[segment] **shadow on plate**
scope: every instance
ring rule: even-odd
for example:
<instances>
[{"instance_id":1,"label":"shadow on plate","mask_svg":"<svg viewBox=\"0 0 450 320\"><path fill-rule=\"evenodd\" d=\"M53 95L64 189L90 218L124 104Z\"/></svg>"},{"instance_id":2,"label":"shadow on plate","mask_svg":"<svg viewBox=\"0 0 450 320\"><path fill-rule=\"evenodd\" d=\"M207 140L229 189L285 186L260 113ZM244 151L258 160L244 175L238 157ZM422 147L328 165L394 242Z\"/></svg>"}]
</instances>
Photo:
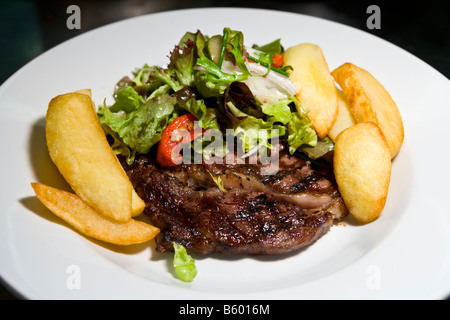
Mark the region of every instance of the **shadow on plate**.
<instances>
[{"instance_id":1,"label":"shadow on plate","mask_svg":"<svg viewBox=\"0 0 450 320\"><path fill-rule=\"evenodd\" d=\"M36 181L52 187L71 192L73 192L71 188L52 161L49 155L46 141L45 118L43 117L34 123L32 127L28 146L29 150L30 162Z\"/></svg>"}]
</instances>

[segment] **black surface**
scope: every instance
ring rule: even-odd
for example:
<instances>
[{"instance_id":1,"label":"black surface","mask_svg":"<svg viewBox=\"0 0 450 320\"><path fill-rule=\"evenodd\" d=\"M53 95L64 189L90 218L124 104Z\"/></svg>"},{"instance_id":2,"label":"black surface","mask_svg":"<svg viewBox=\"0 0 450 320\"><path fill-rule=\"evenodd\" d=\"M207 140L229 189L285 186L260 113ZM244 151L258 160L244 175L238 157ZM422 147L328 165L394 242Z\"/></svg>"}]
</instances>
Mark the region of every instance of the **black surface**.
<instances>
[{"instance_id":1,"label":"black surface","mask_svg":"<svg viewBox=\"0 0 450 320\"><path fill-rule=\"evenodd\" d=\"M385 39L412 53L432 66L450 79L450 20L448 16L450 9L450 1L403 2L395 1L297 1L225 0L221 1L203 0L177 0L127 1L123 0L77 1L64 1L2 0L0 4L0 42L1 46L0 57L1 64L0 75L0 84L4 81L28 61L52 47L79 34L106 24L134 16L156 12L176 9L202 7L244 7L263 8L301 13L319 17L338 22L360 29ZM66 26L67 17L66 8L72 4L78 5L81 10L81 30L69 30ZM368 30L366 21L370 14L365 12L370 4L379 5L381 12L381 29Z\"/></svg>"},{"instance_id":2,"label":"black surface","mask_svg":"<svg viewBox=\"0 0 450 320\"><path fill-rule=\"evenodd\" d=\"M2 83L22 66L40 54L62 42L87 31L112 22L139 15L168 10L201 7L242 7L263 8L295 12L319 17L338 22L360 29L380 37L408 51L432 66L445 76L450 79L450 20L447 16L450 12L450 1L423 1L419 2L389 1L291 1L281 0L277 1L227 0L220 1L204 0L175 0L127 1L123 0L79 1L62 1L0 0L0 83ZM69 30L66 26L67 15L66 10L70 4L78 5L81 10L81 30ZM369 16L366 12L368 5L377 4L381 10L381 29L368 30L365 22ZM6 288L0 285L0 299L7 299L16 297Z\"/></svg>"}]
</instances>

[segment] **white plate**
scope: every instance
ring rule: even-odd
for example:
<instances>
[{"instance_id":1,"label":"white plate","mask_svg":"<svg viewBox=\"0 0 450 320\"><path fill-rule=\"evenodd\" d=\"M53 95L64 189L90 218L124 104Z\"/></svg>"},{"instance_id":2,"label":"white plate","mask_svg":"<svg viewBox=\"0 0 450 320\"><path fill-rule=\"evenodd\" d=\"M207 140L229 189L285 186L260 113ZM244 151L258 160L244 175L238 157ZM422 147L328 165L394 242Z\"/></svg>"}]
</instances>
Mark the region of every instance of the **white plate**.
<instances>
[{"instance_id":1,"label":"white plate","mask_svg":"<svg viewBox=\"0 0 450 320\"><path fill-rule=\"evenodd\" d=\"M446 131L450 117L450 81L425 63L399 48L367 33L339 24L307 16L276 11L245 9L192 9L147 15L112 24L81 35L58 46L29 63L4 83L0 89L1 188L0 201L0 271L2 279L23 296L30 299L271 299L441 299L450 294L450 214L447 202L450 176L447 164L449 155ZM188 285L175 279L170 268L172 254L157 254L151 244L120 248L91 241L70 229L41 205L32 192L29 182L38 181L57 187L66 186L47 156L43 121L49 99L59 94L90 87L97 105L110 98L115 81L145 63L154 64L167 64L167 55L185 32L199 29L206 35L221 33L224 26L244 32L246 45L263 44L281 37L285 48L305 41L321 45L331 70L348 60L368 70L383 83L398 104L404 120L406 137L403 147L394 162L390 192L385 210L376 222L363 226L348 223L344 226L336 226L315 244L307 249L284 257L264 258L211 256L197 259L198 277Z\"/></svg>"}]
</instances>

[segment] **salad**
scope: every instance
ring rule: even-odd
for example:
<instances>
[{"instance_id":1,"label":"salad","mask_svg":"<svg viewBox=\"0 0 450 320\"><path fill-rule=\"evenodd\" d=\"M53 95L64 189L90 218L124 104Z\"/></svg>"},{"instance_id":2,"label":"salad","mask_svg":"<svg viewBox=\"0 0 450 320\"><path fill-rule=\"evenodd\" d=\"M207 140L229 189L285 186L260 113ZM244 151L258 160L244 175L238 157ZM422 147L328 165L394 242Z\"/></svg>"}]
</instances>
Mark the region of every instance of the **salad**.
<instances>
[{"instance_id":1,"label":"salad","mask_svg":"<svg viewBox=\"0 0 450 320\"><path fill-rule=\"evenodd\" d=\"M146 154L153 148L157 148L157 160L163 166L175 165L181 161L194 161L216 157L223 158L230 150L229 141L235 141L243 159L256 152L270 152L273 139L285 138L291 154L300 153L314 159L332 150L333 144L329 138L319 139L307 116L308 107L296 98L297 88L289 78L291 67L284 64L280 38L263 45L244 46L244 33L224 27L222 34L208 36L199 32L187 32L170 53L168 66L145 65L135 70L132 77L125 77L117 83L114 93L115 102L111 105L100 105L97 114L103 129L113 139L112 148L116 154L124 156L128 164L133 163L136 153ZM192 147L188 157L178 152L181 145ZM173 133L180 129L187 129L186 134L175 139Z\"/></svg>"}]
</instances>

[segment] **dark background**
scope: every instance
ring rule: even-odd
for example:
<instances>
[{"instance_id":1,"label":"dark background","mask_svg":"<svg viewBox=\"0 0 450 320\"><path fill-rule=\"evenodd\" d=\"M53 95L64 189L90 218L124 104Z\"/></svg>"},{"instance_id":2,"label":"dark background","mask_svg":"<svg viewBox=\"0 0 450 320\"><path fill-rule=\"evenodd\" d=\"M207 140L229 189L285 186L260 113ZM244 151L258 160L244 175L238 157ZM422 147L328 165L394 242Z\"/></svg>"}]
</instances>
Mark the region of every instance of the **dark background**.
<instances>
[{"instance_id":1,"label":"dark background","mask_svg":"<svg viewBox=\"0 0 450 320\"><path fill-rule=\"evenodd\" d=\"M40 54L66 40L90 30L119 20L150 13L177 9L203 7L241 7L262 8L300 13L323 18L334 21L360 29L384 39L404 49L426 62L450 79L450 0L438 1L434 0L422 1L351 1L343 0L339 1L249 0L223 0L219 1L207 0L134 0L65 1L0 0L0 84L25 64ZM81 30L69 30L66 26L66 21L69 16L66 12L67 7L74 4L81 8ZM374 4L381 8L381 29L368 30L366 21L370 14L366 13L367 7ZM13 299L17 297L8 289L2 286L0 281L0 299ZM250 20L258 17L249 17Z\"/></svg>"}]
</instances>

